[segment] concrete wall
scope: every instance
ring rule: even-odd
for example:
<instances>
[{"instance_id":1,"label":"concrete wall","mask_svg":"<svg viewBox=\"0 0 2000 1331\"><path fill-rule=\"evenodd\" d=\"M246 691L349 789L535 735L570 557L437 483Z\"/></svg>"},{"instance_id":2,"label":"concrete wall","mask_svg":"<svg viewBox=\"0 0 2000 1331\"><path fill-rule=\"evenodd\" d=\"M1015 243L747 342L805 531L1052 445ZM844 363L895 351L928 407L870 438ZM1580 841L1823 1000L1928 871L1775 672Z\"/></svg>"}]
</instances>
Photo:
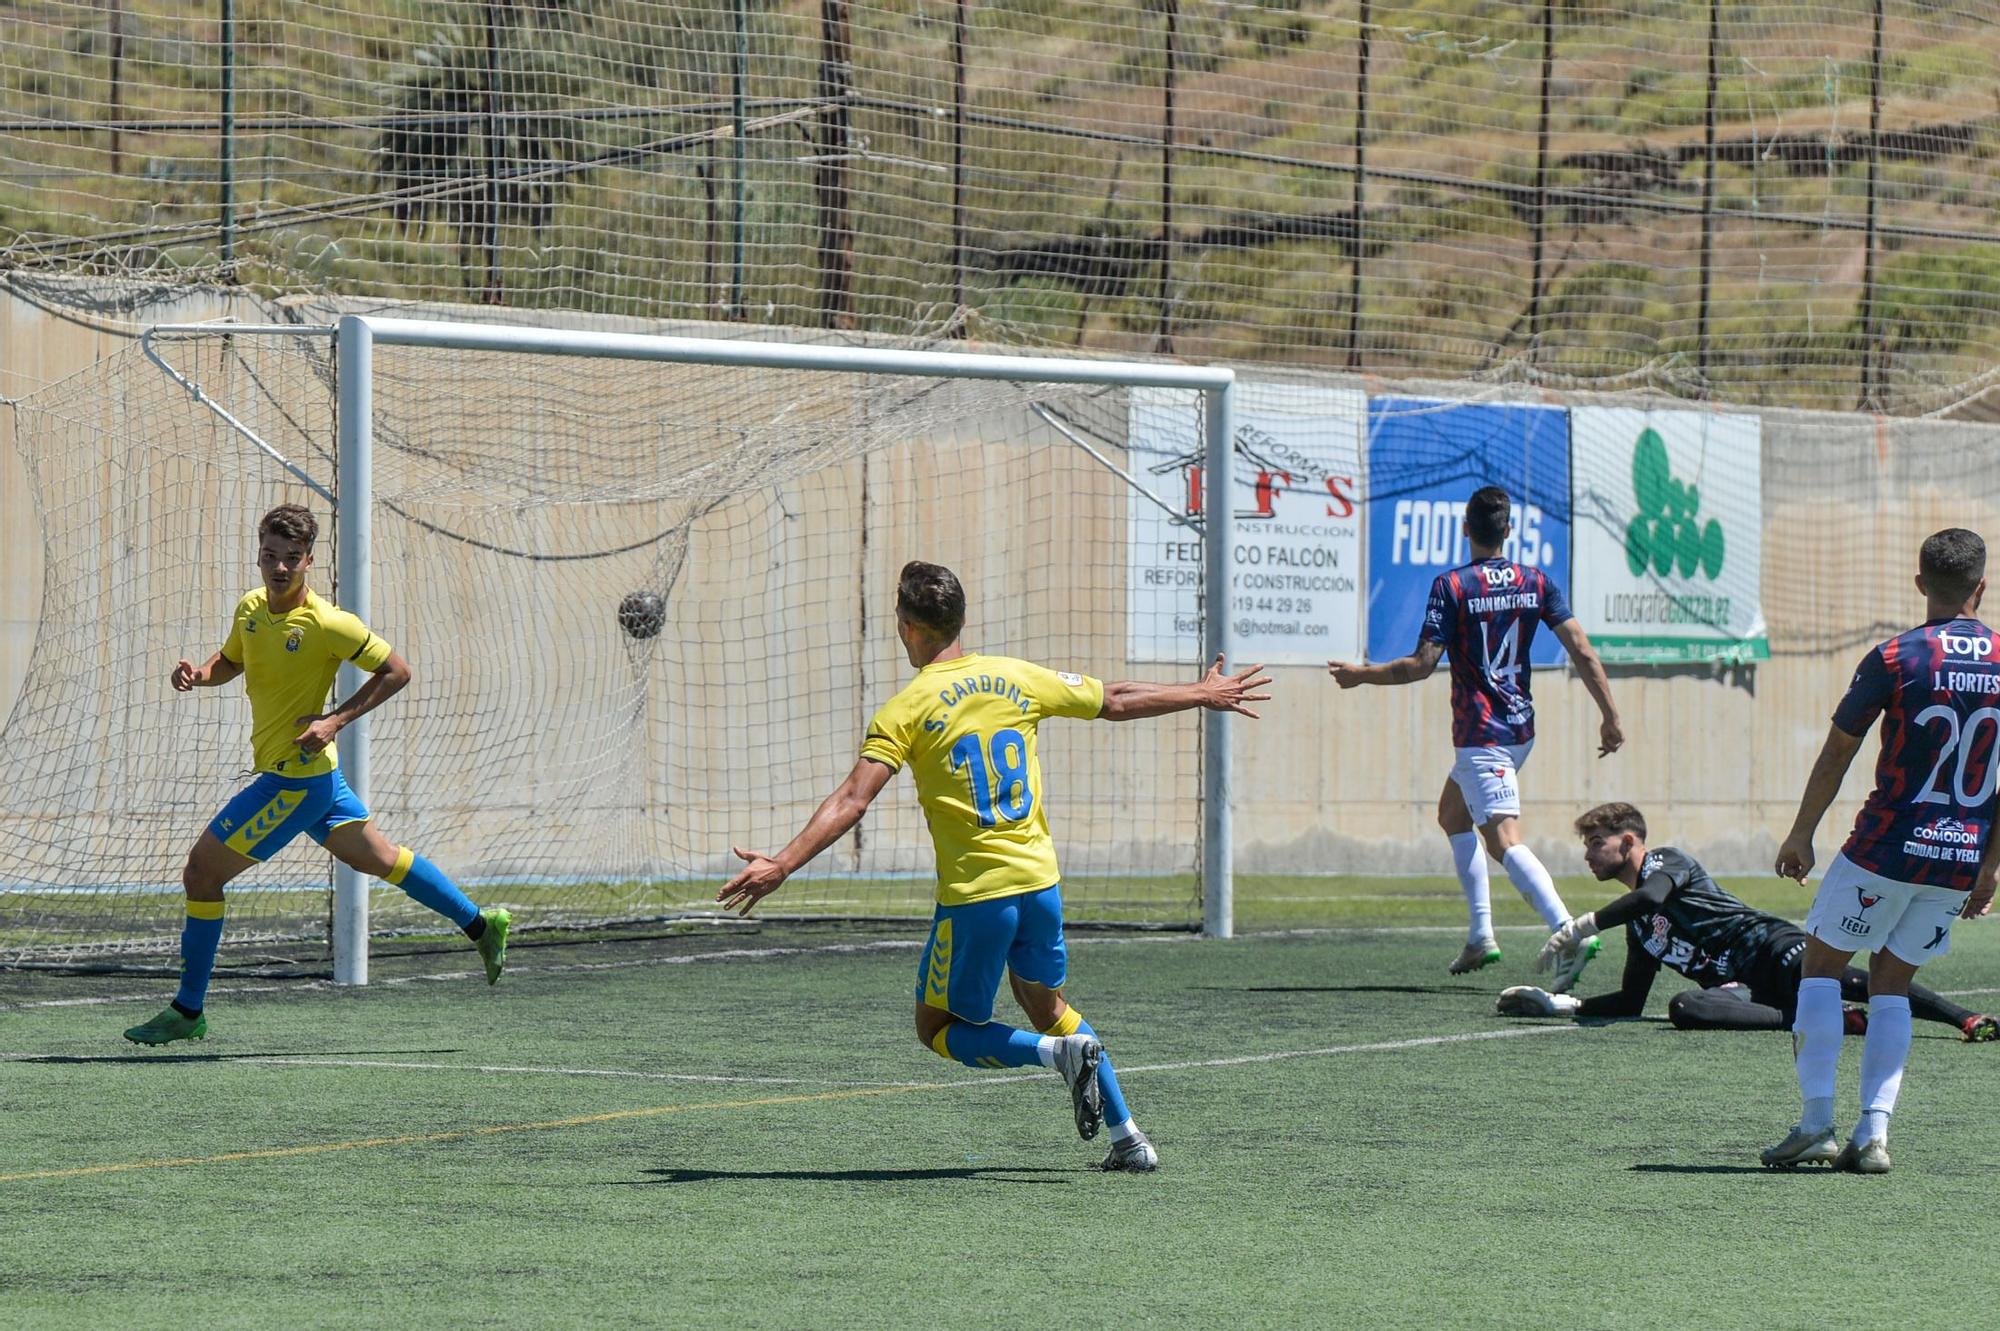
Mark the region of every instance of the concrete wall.
<instances>
[{"instance_id":1,"label":"concrete wall","mask_svg":"<svg viewBox=\"0 0 2000 1331\"><path fill-rule=\"evenodd\" d=\"M660 821L673 844L719 866L748 823L761 835L796 823L846 767L866 712L908 676L888 626L895 568L918 555L958 567L974 600L968 645L1012 652L1060 642L1065 665L1110 677L1166 672L1123 664L1124 502L1116 480L1030 419L984 403L944 447L918 436L854 456L871 408L829 384L737 378L781 429L749 498L707 511L699 494L646 487L682 451L710 448L715 419L700 378L676 381L687 401L620 414L610 404L632 392L629 370L596 368L522 401L499 380L438 400L435 380L398 386L392 365L377 380L429 423L392 480L416 516L459 537L382 551L374 619L418 664L425 689L380 716L376 782L408 801L409 839L440 838L469 864L494 845L455 783L487 763L535 776L512 795L515 821L557 816L575 790L617 782L634 830ZM1770 412L1764 418L1763 594L1774 660L1749 669L1625 668L1613 673L1629 743L1616 757L1595 757L1595 712L1579 682L1558 670L1537 679L1540 742L1523 780L1528 831L1560 873L1578 868L1567 822L1586 805L1618 797L1641 805L1658 832L1726 870L1767 870L1838 696L1867 644L1922 617L1909 577L1921 537L1951 523L2000 534L2000 434L1993 427ZM1342 694L1319 668L1281 668L1265 722L1239 724L1235 762L1240 868L1276 872L1443 872L1448 864L1432 820L1450 758L1447 680ZM1044 759L1063 782L1062 838L1103 870L1185 861L1200 766L1192 722L1049 730ZM231 293L186 295L112 319L80 319L44 293L0 292L0 393L18 398L124 347L136 323L266 313ZM492 473L487 498L518 497L553 440L587 441L633 502L565 515L518 505L504 530L465 527L463 491L426 496L425 468L496 437L516 440L519 474ZM18 692L40 610L41 541L12 450L0 460L0 707ZM575 623L553 608L523 623L520 561L487 559L465 536L518 541L538 523L562 527L562 540L607 549L683 529L685 534L612 560L536 566L540 602L582 607ZM657 645L570 649L602 628L618 590L665 579L672 616ZM872 819L848 867L919 872L926 864L921 816L905 799ZM536 732L499 736L476 721L519 706L522 688L545 690ZM604 758L623 741L604 728L628 713L646 760L637 775ZM1820 837L1828 858L1868 780L1861 762ZM570 322L516 311L453 311L508 322ZM438 613L441 581L464 593L453 616ZM638 829L617 858L660 852ZM687 332L633 321L593 320L595 326ZM317 322L337 307L316 301L296 313ZM767 792L754 814L742 809L743 789Z\"/></svg>"}]
</instances>

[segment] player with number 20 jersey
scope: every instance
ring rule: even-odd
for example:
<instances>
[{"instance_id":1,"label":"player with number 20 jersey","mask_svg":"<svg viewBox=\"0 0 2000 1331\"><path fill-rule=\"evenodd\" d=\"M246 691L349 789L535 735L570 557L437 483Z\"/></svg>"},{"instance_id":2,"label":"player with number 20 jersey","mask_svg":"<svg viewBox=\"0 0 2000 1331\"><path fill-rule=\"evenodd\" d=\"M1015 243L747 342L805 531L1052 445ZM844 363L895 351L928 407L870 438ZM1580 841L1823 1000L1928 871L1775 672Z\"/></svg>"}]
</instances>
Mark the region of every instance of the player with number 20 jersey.
<instances>
[{"instance_id":1,"label":"player with number 20 jersey","mask_svg":"<svg viewBox=\"0 0 2000 1331\"><path fill-rule=\"evenodd\" d=\"M1921 625L1875 647L1863 658L1832 722L1848 735L1863 736L1879 715L1883 726L1874 786L1840 855L1861 869L1902 883L1970 891L1992 823L2000 764L1994 757L2000 735L2000 662L1994 659L1995 634L1978 619L1962 616Z\"/></svg>"},{"instance_id":2,"label":"player with number 20 jersey","mask_svg":"<svg viewBox=\"0 0 2000 1331\"><path fill-rule=\"evenodd\" d=\"M1910 987L1918 967L1949 952L1951 927L1958 916L1983 914L1994 895L1993 819L2000 771L2000 664L1995 633L1975 617L1985 589L1986 544L1972 531L1954 527L1933 534L1921 546L1916 584L1927 600L1926 622L1871 649L1858 667L1808 779L1794 824L1777 857L1776 872L1803 881L1813 866L1812 837L1871 725L1882 720L1876 783L1844 845L1823 876L1805 925L1809 936L1793 1029L1803 1112L1788 1137L1761 1154L1768 1168L1820 1163L1865 1174L1888 1171L1887 1128L1900 1088L1911 1037ZM1861 1070L1862 1114L1845 1145L1835 1145L1832 1111L1840 1032L1840 976L1853 953L1873 951L1869 973L1870 1019Z\"/></svg>"}]
</instances>

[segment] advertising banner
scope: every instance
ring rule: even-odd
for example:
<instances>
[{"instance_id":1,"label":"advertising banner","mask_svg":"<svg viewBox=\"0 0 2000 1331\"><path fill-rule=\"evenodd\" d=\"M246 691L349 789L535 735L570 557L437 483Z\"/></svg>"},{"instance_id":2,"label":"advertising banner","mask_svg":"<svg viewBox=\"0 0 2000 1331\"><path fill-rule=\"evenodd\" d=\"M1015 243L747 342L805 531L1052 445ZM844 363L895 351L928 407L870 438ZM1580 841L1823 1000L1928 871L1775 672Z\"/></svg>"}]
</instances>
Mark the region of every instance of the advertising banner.
<instances>
[{"instance_id":1,"label":"advertising banner","mask_svg":"<svg viewBox=\"0 0 2000 1331\"><path fill-rule=\"evenodd\" d=\"M1367 399L1359 392L1306 385L1239 381L1235 393L1234 539L1231 586L1225 591L1240 663L1317 664L1357 653L1360 643L1361 532L1360 441ZM1200 657L1203 545L1194 525L1201 517L1204 452L1198 394L1187 390L1133 389L1130 396L1129 472L1147 489L1130 497L1128 533L1128 656L1131 661L1193 663Z\"/></svg>"},{"instance_id":2,"label":"advertising banner","mask_svg":"<svg viewBox=\"0 0 2000 1331\"><path fill-rule=\"evenodd\" d=\"M1570 591L1570 469L1567 413L1562 408L1536 405L1464 403L1387 397L1370 399L1368 410L1368 531L1367 659L1392 660L1414 651L1433 580L1439 575L1471 559L1462 530L1465 502L1476 489L1499 485L1512 497L1512 531L1502 555L1548 574L1567 596ZM1553 634L1537 633L1529 659L1535 665L1559 664L1566 656Z\"/></svg>"},{"instance_id":3,"label":"advertising banner","mask_svg":"<svg viewBox=\"0 0 2000 1331\"><path fill-rule=\"evenodd\" d=\"M1761 604L1761 421L1756 416L1705 412L1591 407L1571 411L1577 584L1571 603L1604 660L1633 663L1765 660L1770 654Z\"/></svg>"}]
</instances>

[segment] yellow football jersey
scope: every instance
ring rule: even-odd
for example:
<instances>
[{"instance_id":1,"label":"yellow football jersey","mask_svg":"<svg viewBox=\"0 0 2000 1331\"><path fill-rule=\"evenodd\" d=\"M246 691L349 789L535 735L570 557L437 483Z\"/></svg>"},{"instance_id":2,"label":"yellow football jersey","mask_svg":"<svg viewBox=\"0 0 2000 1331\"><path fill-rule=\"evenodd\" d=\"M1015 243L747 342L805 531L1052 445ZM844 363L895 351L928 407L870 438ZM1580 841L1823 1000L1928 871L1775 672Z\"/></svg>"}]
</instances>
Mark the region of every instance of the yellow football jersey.
<instances>
[{"instance_id":1,"label":"yellow football jersey","mask_svg":"<svg viewBox=\"0 0 2000 1331\"><path fill-rule=\"evenodd\" d=\"M957 905L1042 889L1061 881L1044 807L1036 738L1038 721L1049 716L1095 718L1103 708L1103 683L1082 675L1055 672L1014 658L970 654L926 667L871 718L861 754L896 769L909 765L936 849L939 904Z\"/></svg>"},{"instance_id":2,"label":"yellow football jersey","mask_svg":"<svg viewBox=\"0 0 2000 1331\"><path fill-rule=\"evenodd\" d=\"M354 615L308 591L303 604L284 616L269 611L267 589L260 588L241 598L221 654L244 667L242 679L252 708L254 760L257 770L287 777L315 776L336 770L337 757L333 743L311 758L303 754L295 742L303 728L297 718L324 713L338 666L348 660L365 672L373 672L389 658L391 645L373 634Z\"/></svg>"}]
</instances>

